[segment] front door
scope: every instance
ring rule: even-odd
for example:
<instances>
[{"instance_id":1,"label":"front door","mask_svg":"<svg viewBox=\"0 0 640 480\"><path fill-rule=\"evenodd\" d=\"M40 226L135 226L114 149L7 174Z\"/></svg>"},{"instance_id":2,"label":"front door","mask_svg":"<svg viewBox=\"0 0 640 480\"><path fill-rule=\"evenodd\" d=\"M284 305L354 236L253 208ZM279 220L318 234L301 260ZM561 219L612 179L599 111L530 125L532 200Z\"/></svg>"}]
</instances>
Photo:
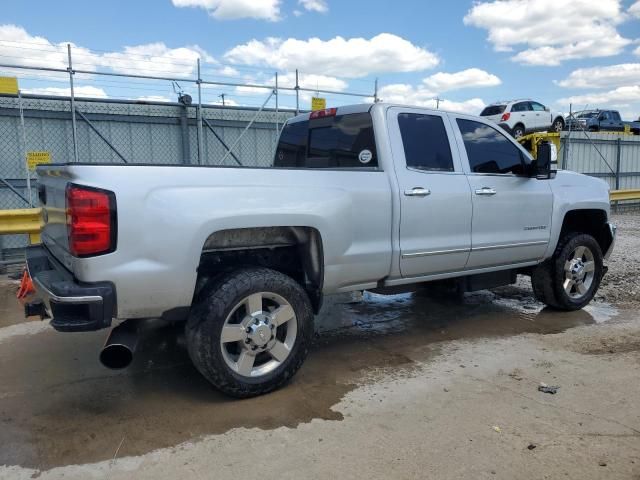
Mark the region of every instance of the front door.
<instances>
[{"instance_id":1,"label":"front door","mask_svg":"<svg viewBox=\"0 0 640 480\"><path fill-rule=\"evenodd\" d=\"M469 119L458 118L459 137L469 165L468 176L473 200L472 249L466 269L473 269L523 263L541 259L545 254L550 236L552 205L552 192L548 181L531 178L526 174L526 165L530 160L513 141L492 126Z\"/></svg>"},{"instance_id":2,"label":"front door","mask_svg":"<svg viewBox=\"0 0 640 480\"><path fill-rule=\"evenodd\" d=\"M545 107L541 104L536 102L530 102L530 103L534 117L534 123L533 128L538 131L549 129L552 121L550 112L546 111Z\"/></svg>"},{"instance_id":3,"label":"front door","mask_svg":"<svg viewBox=\"0 0 640 480\"><path fill-rule=\"evenodd\" d=\"M391 141L397 180L399 185L400 217L400 269L403 277L414 277L463 270L469 256L471 244L471 196L468 182L462 168L449 119L446 114L403 108L391 108L388 113Z\"/></svg>"}]
</instances>

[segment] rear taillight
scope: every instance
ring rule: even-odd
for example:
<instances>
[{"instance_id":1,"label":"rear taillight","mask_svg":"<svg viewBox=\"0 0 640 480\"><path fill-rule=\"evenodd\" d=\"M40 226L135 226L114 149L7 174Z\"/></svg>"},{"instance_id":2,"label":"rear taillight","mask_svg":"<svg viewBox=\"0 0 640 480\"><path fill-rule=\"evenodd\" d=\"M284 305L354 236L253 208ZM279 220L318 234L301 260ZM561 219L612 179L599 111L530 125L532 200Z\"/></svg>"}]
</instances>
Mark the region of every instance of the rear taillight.
<instances>
[{"instance_id":1,"label":"rear taillight","mask_svg":"<svg viewBox=\"0 0 640 480\"><path fill-rule=\"evenodd\" d=\"M69 184L66 190L66 205L69 248L72 255L80 257L92 256L111 252L115 250L116 244L116 212L115 195L111 192L99 189L74 185Z\"/></svg>"},{"instance_id":2,"label":"rear taillight","mask_svg":"<svg viewBox=\"0 0 640 480\"><path fill-rule=\"evenodd\" d=\"M337 110L337 108L328 108L330 109L319 110L311 112L310 116L309 117L310 120L328 117L331 117L336 116Z\"/></svg>"},{"instance_id":3,"label":"rear taillight","mask_svg":"<svg viewBox=\"0 0 640 480\"><path fill-rule=\"evenodd\" d=\"M510 113L504 113L501 118L501 121L508 121L510 117Z\"/></svg>"}]
</instances>

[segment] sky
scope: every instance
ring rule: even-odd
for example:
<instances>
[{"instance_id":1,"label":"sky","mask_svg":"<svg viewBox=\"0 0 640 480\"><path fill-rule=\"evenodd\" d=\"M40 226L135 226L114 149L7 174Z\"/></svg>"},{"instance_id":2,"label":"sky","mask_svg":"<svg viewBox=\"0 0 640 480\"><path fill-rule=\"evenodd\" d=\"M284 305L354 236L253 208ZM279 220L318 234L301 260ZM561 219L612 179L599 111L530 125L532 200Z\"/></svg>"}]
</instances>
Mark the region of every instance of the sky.
<instances>
[{"instance_id":1,"label":"sky","mask_svg":"<svg viewBox=\"0 0 640 480\"><path fill-rule=\"evenodd\" d=\"M76 95L85 96L175 101L177 89L196 96L195 82L182 81L176 86L165 80L155 81L96 75L95 72L116 72L186 79L197 79L196 60L201 60L201 79L242 84L273 85L277 71L279 85L293 87L298 68L301 87L373 95L377 78L379 98L385 101L440 108L478 114L484 106L497 100L532 98L561 113L588 108L617 108L627 120L640 118L640 0L479 0L475 1L397 0L393 2L377 0L144 0L131 1L24 0L5 3L0 20L0 64L67 68L67 43L72 44L73 68L87 72L75 74ZM269 89L203 84L204 103L225 103L230 105L275 106ZM62 95L70 93L66 73L26 71L0 67L0 75L17 76L23 92ZM372 98L328 94L328 106L368 101ZM294 107L295 99L291 92L282 92L279 97L279 106ZM311 92L302 92L300 108L310 108Z\"/></svg>"}]
</instances>

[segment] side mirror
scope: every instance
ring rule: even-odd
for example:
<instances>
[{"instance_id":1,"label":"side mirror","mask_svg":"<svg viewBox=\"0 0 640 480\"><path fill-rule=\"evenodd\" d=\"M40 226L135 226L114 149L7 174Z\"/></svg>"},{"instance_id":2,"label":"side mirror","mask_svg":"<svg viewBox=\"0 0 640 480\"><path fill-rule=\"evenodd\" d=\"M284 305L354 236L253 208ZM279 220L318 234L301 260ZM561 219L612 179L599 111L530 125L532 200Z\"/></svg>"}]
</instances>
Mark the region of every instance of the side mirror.
<instances>
[{"instance_id":1,"label":"side mirror","mask_svg":"<svg viewBox=\"0 0 640 480\"><path fill-rule=\"evenodd\" d=\"M552 169L552 164L557 163L557 149L554 143L544 142L537 146L537 158L532 161L532 175L538 179L551 179L556 170Z\"/></svg>"}]
</instances>

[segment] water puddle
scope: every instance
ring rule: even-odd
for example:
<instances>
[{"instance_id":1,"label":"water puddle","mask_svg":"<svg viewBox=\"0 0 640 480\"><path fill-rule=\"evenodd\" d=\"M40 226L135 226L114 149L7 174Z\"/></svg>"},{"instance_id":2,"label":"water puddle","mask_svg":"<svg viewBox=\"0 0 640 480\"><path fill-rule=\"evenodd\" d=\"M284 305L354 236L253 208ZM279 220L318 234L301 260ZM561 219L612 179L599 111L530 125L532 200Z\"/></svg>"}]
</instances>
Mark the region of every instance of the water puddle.
<instances>
[{"instance_id":1,"label":"water puddle","mask_svg":"<svg viewBox=\"0 0 640 480\"><path fill-rule=\"evenodd\" d=\"M97 355L107 332L64 334L21 326L25 331L0 344L0 365L12 367L0 369L0 463L43 469L61 465L94 462L111 458L120 445L119 456L137 455L209 434L222 433L237 427L272 429L282 426L292 427L315 419L341 421L342 415L331 408L373 369L406 369L437 354L440 341L529 333L556 333L575 326L599 323L617 315L613 307L597 303L579 312L554 312L522 296L479 292L461 297L416 293L388 296L365 293L362 299L354 301L347 295L327 299L326 307L317 321L318 333L314 347L301 371L287 387L266 396L240 401L224 397L211 387L192 366L185 348L181 325L150 323L145 331L133 365L125 371L111 372L98 365Z\"/></svg>"}]
</instances>

